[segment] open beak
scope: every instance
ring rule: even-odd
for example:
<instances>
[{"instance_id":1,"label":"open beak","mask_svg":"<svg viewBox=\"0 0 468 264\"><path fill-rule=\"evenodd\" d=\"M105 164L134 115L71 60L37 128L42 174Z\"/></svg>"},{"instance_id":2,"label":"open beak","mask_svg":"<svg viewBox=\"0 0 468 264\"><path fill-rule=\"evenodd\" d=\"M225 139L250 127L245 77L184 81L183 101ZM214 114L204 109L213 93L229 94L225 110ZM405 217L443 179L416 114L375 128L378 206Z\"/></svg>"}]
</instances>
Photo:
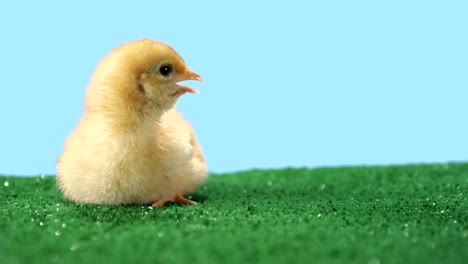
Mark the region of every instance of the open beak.
<instances>
[{"instance_id":1,"label":"open beak","mask_svg":"<svg viewBox=\"0 0 468 264\"><path fill-rule=\"evenodd\" d=\"M191 71L191 70L187 70L182 76L181 80L178 81L195 80L202 82L203 82L203 80L199 75L194 72ZM177 89L176 95L181 95L185 93L192 93L196 94L200 93L196 90L190 87L180 84L176 83Z\"/></svg>"}]
</instances>

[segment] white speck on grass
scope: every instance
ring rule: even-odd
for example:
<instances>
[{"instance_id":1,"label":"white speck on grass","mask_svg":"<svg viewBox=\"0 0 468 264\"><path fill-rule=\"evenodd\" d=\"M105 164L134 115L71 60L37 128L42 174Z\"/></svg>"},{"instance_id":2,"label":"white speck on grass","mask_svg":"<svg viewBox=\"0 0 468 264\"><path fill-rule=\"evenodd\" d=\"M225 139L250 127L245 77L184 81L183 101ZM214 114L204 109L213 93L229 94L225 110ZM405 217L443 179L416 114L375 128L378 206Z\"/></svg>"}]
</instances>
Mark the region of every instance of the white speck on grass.
<instances>
[{"instance_id":1,"label":"white speck on grass","mask_svg":"<svg viewBox=\"0 0 468 264\"><path fill-rule=\"evenodd\" d=\"M66 228L67 225L64 223L60 226L62 226L62 228Z\"/></svg>"},{"instance_id":2,"label":"white speck on grass","mask_svg":"<svg viewBox=\"0 0 468 264\"><path fill-rule=\"evenodd\" d=\"M75 245L70 246L70 250L73 251L75 251L79 249L79 245L77 244L73 244Z\"/></svg>"},{"instance_id":3,"label":"white speck on grass","mask_svg":"<svg viewBox=\"0 0 468 264\"><path fill-rule=\"evenodd\" d=\"M9 186L9 182L7 181L5 181L4 184L5 187L8 187Z\"/></svg>"},{"instance_id":4,"label":"white speck on grass","mask_svg":"<svg viewBox=\"0 0 468 264\"><path fill-rule=\"evenodd\" d=\"M319 219L321 216L320 212L317 216Z\"/></svg>"},{"instance_id":5,"label":"white speck on grass","mask_svg":"<svg viewBox=\"0 0 468 264\"><path fill-rule=\"evenodd\" d=\"M42 226L45 224L41 221L40 223L39 221L39 225Z\"/></svg>"},{"instance_id":6,"label":"white speck on grass","mask_svg":"<svg viewBox=\"0 0 468 264\"><path fill-rule=\"evenodd\" d=\"M44 174L41 174L40 177L43 181L46 177Z\"/></svg>"},{"instance_id":7,"label":"white speck on grass","mask_svg":"<svg viewBox=\"0 0 468 264\"><path fill-rule=\"evenodd\" d=\"M62 233L58 230L56 230L55 233L56 236L60 236L61 234Z\"/></svg>"},{"instance_id":8,"label":"white speck on grass","mask_svg":"<svg viewBox=\"0 0 468 264\"><path fill-rule=\"evenodd\" d=\"M159 237L163 237L164 235L164 233L162 232L160 232L156 235Z\"/></svg>"},{"instance_id":9,"label":"white speck on grass","mask_svg":"<svg viewBox=\"0 0 468 264\"><path fill-rule=\"evenodd\" d=\"M326 186L325 184L321 184L319 187L320 192L321 191L325 190Z\"/></svg>"}]
</instances>

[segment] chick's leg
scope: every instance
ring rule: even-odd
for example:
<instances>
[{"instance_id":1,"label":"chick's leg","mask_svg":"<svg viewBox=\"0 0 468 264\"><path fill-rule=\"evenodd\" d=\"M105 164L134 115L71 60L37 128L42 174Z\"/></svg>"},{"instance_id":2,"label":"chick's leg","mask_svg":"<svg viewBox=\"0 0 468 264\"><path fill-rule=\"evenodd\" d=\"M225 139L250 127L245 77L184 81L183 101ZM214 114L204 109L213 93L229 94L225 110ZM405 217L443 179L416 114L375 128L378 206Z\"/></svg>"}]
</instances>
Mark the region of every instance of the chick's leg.
<instances>
[{"instance_id":1,"label":"chick's leg","mask_svg":"<svg viewBox=\"0 0 468 264\"><path fill-rule=\"evenodd\" d=\"M161 199L157 201L152 204L153 207L160 207L164 206L165 203L170 201L182 204L188 204L193 205L197 203L193 201L186 198L181 195L183 194L177 194L174 196L170 196L164 197Z\"/></svg>"},{"instance_id":2,"label":"chick's leg","mask_svg":"<svg viewBox=\"0 0 468 264\"><path fill-rule=\"evenodd\" d=\"M181 195L183 194L176 194L175 198L175 202L182 204L188 204L193 205L197 204L196 202L186 198Z\"/></svg>"},{"instance_id":3,"label":"chick's leg","mask_svg":"<svg viewBox=\"0 0 468 264\"><path fill-rule=\"evenodd\" d=\"M152 204L152 207L160 207L164 206L165 203L169 201L173 201L174 199L174 197L172 197L166 196L168 197L164 197L156 201Z\"/></svg>"}]
</instances>

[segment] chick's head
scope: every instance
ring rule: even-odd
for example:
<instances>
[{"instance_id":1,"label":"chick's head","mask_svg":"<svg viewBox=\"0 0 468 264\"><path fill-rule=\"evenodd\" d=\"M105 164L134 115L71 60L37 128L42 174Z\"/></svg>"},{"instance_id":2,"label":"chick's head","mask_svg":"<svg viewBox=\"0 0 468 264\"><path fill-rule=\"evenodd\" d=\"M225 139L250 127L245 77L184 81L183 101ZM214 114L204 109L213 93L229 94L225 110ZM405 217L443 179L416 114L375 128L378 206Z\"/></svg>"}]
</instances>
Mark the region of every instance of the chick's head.
<instances>
[{"instance_id":1,"label":"chick's head","mask_svg":"<svg viewBox=\"0 0 468 264\"><path fill-rule=\"evenodd\" d=\"M142 68L138 77L138 90L142 95L156 103L160 108L170 108L181 95L187 93L198 93L198 91L190 87L177 83L179 82L189 80L195 80L202 81L201 77L190 69L185 63L183 59L169 46L163 43L156 42L156 49L153 54L144 59L146 61L142 64L147 67Z\"/></svg>"},{"instance_id":2,"label":"chick's head","mask_svg":"<svg viewBox=\"0 0 468 264\"><path fill-rule=\"evenodd\" d=\"M120 46L115 49L107 56L103 60L98 66L92 78L93 83L100 85L91 85L88 89L88 93L94 95L89 97L88 104L89 107L105 105L103 108L112 109L120 108L125 105L125 110L129 107L159 110L169 110L181 95L187 93L198 93L198 91L190 87L177 83L186 80L195 80L202 81L202 78L188 67L180 55L171 47L165 43L146 39L126 43Z\"/></svg>"}]
</instances>

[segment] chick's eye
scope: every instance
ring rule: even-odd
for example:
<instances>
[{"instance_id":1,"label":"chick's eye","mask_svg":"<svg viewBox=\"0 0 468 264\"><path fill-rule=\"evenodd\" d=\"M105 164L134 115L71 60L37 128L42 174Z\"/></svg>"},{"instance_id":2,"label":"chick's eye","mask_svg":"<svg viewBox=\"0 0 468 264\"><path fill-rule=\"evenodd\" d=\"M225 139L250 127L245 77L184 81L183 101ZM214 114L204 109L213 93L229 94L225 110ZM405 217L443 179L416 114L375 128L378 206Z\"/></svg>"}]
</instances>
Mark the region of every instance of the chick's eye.
<instances>
[{"instance_id":1,"label":"chick's eye","mask_svg":"<svg viewBox=\"0 0 468 264\"><path fill-rule=\"evenodd\" d=\"M159 69L159 73L163 76L166 77L170 75L173 69L172 70L172 65L168 64L166 64L162 65Z\"/></svg>"}]
</instances>

